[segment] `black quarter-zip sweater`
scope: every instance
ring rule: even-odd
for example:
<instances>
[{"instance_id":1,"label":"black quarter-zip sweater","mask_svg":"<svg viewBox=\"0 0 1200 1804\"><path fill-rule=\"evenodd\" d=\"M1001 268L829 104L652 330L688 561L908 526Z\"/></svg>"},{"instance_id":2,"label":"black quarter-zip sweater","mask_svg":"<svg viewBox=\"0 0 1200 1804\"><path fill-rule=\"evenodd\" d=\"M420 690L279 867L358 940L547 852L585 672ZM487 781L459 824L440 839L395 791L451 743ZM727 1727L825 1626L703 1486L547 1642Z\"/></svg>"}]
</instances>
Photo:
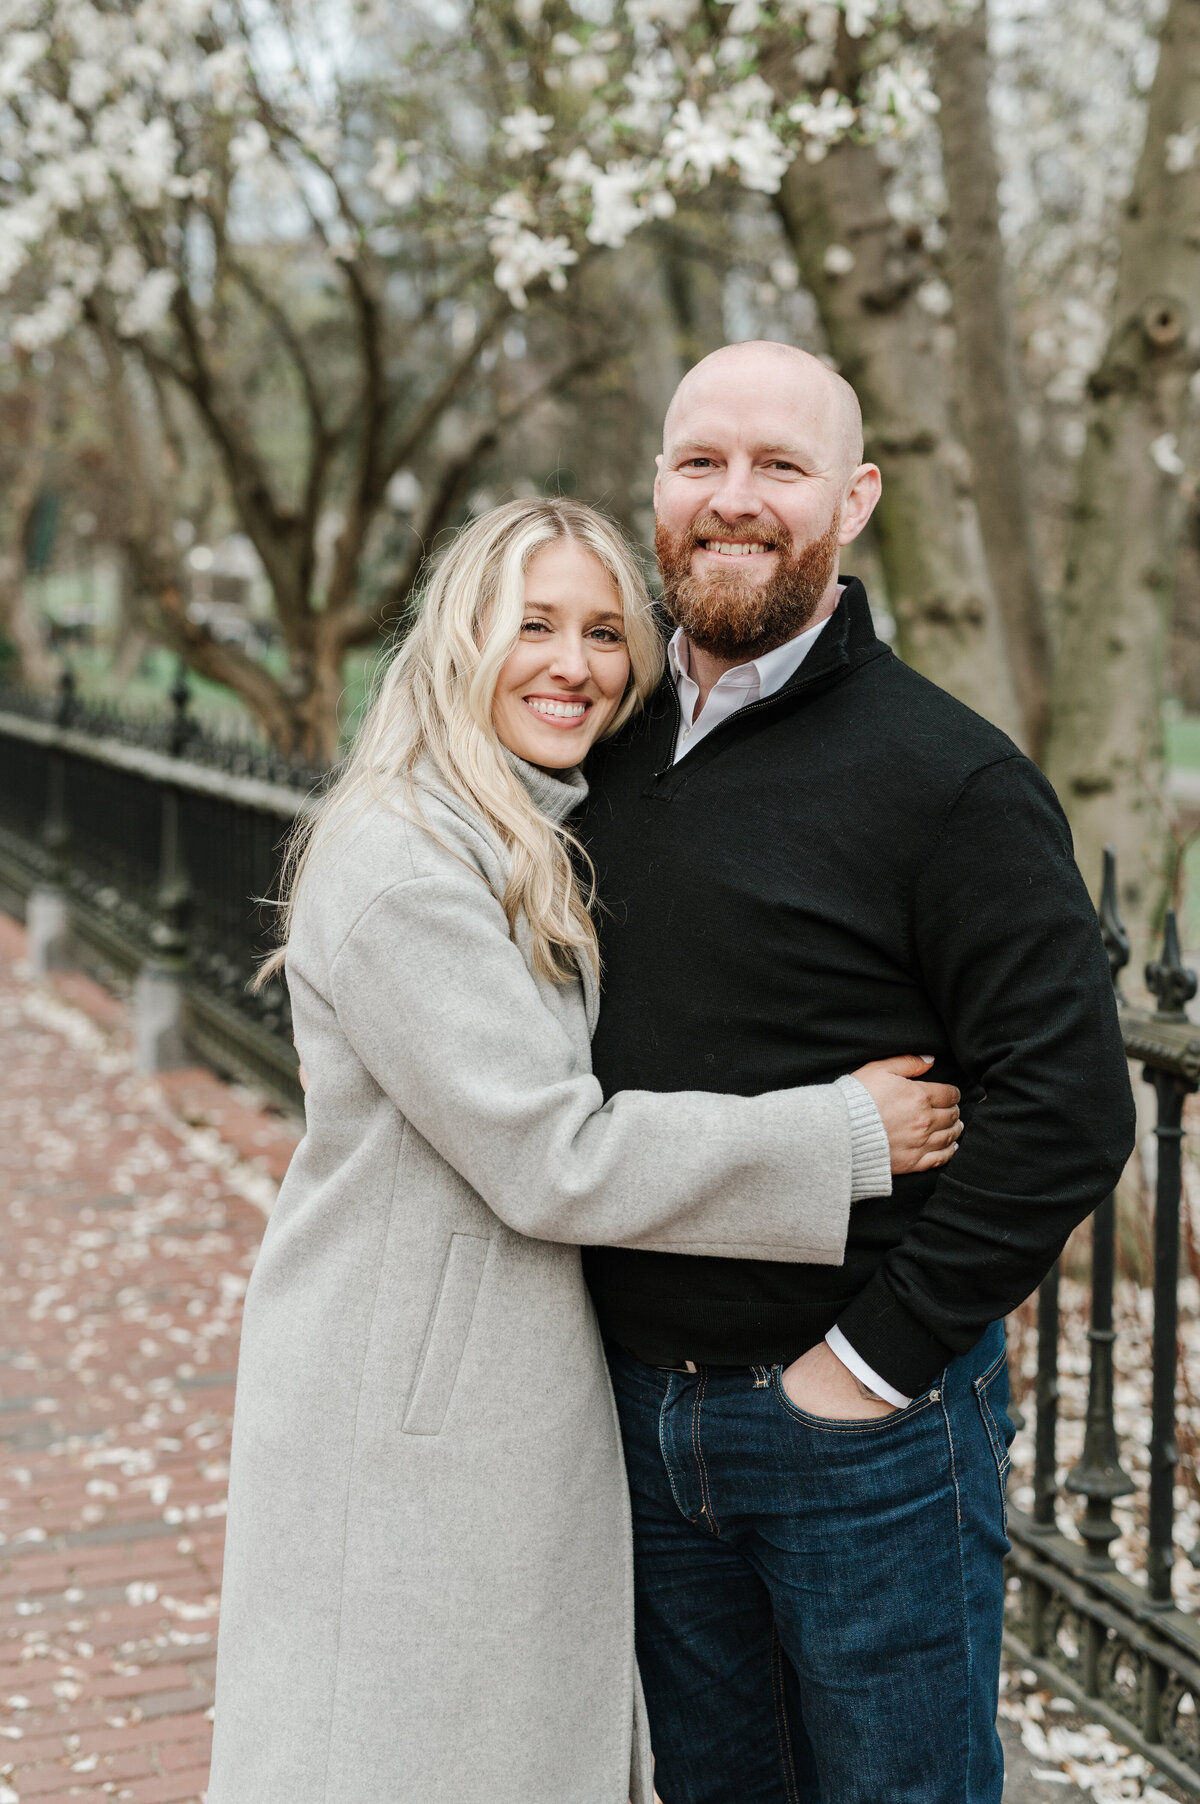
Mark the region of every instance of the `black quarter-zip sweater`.
<instances>
[{"instance_id":1,"label":"black quarter-zip sweater","mask_svg":"<svg viewBox=\"0 0 1200 1804\"><path fill-rule=\"evenodd\" d=\"M967 1129L948 1169L896 1178L893 1195L854 1206L844 1265L826 1267L588 1247L584 1265L604 1333L652 1362L774 1363L795 1358L837 1323L869 1366L911 1396L1036 1287L1072 1230L1111 1190L1133 1146L1134 1111L1105 952L1061 810L1047 781L1003 734L905 665L875 635L863 586L849 578L835 613L793 678L777 693L736 713L672 766L679 709L669 677L641 717L589 759L590 796L577 828L597 868L605 990L592 1059L606 1097L625 1088L743 1093L832 1081L871 1059L907 1052L937 1054L932 1076L962 1088Z\"/></svg>"}]
</instances>

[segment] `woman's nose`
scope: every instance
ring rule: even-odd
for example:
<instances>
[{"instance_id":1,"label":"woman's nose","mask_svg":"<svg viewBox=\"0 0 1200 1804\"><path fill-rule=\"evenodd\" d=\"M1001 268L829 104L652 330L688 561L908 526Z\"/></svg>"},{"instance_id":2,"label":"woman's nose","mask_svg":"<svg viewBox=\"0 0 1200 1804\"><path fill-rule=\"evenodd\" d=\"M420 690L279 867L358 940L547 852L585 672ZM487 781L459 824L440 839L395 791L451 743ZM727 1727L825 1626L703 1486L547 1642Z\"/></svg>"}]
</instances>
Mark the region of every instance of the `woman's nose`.
<instances>
[{"instance_id":1,"label":"woman's nose","mask_svg":"<svg viewBox=\"0 0 1200 1804\"><path fill-rule=\"evenodd\" d=\"M557 646L550 666L551 674L559 680L574 685L584 682L590 673L585 644L579 641L561 643Z\"/></svg>"}]
</instances>

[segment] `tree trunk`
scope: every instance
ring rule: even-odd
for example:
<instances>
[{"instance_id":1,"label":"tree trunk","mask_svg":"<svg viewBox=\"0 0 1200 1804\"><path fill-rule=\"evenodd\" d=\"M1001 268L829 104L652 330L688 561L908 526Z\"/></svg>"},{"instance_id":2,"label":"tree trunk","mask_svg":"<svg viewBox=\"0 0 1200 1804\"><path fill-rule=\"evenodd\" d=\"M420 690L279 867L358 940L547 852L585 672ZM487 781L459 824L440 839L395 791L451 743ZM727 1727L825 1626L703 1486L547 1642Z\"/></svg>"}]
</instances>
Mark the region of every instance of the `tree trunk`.
<instances>
[{"instance_id":1,"label":"tree trunk","mask_svg":"<svg viewBox=\"0 0 1200 1804\"><path fill-rule=\"evenodd\" d=\"M314 735L302 709L288 687L239 647L220 642L188 615L179 568L179 556L170 527L171 509L158 447L146 441L151 428L130 395L123 353L113 337L97 324L96 331L107 369L107 400L115 438L126 474L126 503L119 535L134 593L148 628L157 640L181 656L198 673L233 690L273 744L284 754L319 763L332 755L328 733ZM336 749L336 713L332 741Z\"/></svg>"},{"instance_id":2,"label":"tree trunk","mask_svg":"<svg viewBox=\"0 0 1200 1804\"><path fill-rule=\"evenodd\" d=\"M891 217L886 204L887 172L871 146L844 142L816 165L798 158L785 177L777 204L799 266L820 310L831 352L861 398L867 433L867 454L883 469L883 496L874 520L901 652L916 668L1021 741L1023 725L998 608L987 567L972 490L969 462L952 429L946 330L921 294L931 272L918 240Z\"/></svg>"},{"instance_id":3,"label":"tree trunk","mask_svg":"<svg viewBox=\"0 0 1200 1804\"><path fill-rule=\"evenodd\" d=\"M29 381L6 399L2 422L9 442L21 449L4 485L3 528L0 538L0 631L15 655L10 672L11 681L33 687L50 687L55 669L25 594L25 541L30 518L45 478L49 440L49 400L43 384Z\"/></svg>"},{"instance_id":4,"label":"tree trunk","mask_svg":"<svg viewBox=\"0 0 1200 1804\"><path fill-rule=\"evenodd\" d=\"M1044 754L1049 727L1051 655L1020 430L1020 395L1008 269L999 220L997 160L989 112L990 74L987 0L979 0L972 13L937 33L934 73L949 211L943 269L952 295L955 342L955 412L973 468L974 496L993 589L1004 623L1013 676L1022 710L1026 748L1039 761Z\"/></svg>"},{"instance_id":5,"label":"tree trunk","mask_svg":"<svg viewBox=\"0 0 1200 1804\"><path fill-rule=\"evenodd\" d=\"M1200 162L1188 155L1188 132L1200 118L1200 0L1172 0L1164 24L1140 163L1120 220L1118 277L1109 342L1091 382L1087 436L1080 464L1064 577L1048 769L1071 820L1079 863L1088 883L1098 883L1103 845L1116 845L1123 906L1131 920L1145 920L1162 889L1164 840L1160 802L1162 683L1168 600L1185 506L1181 490L1190 380L1196 368L1200 317Z\"/></svg>"},{"instance_id":6,"label":"tree trunk","mask_svg":"<svg viewBox=\"0 0 1200 1804\"><path fill-rule=\"evenodd\" d=\"M716 261L703 255L697 242L689 242L691 221L686 213L660 225L656 230L659 269L667 315L672 331L679 378L699 360L725 343L723 304L723 270ZM695 222L699 237L707 222L701 213Z\"/></svg>"}]
</instances>

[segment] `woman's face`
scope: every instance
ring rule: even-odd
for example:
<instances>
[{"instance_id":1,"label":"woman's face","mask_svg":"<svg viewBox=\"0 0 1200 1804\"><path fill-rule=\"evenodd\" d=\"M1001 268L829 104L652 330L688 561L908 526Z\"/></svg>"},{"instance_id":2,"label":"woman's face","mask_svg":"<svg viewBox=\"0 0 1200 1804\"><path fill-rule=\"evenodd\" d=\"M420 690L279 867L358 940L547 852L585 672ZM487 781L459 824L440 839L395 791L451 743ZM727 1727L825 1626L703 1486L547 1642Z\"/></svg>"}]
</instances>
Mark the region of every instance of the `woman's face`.
<instances>
[{"instance_id":1,"label":"woman's face","mask_svg":"<svg viewBox=\"0 0 1200 1804\"><path fill-rule=\"evenodd\" d=\"M524 610L519 640L501 668L493 702L493 721L502 745L527 762L551 770L577 766L620 708L630 673L621 602L613 580L594 554L572 540L562 538L537 551L526 569Z\"/></svg>"}]
</instances>

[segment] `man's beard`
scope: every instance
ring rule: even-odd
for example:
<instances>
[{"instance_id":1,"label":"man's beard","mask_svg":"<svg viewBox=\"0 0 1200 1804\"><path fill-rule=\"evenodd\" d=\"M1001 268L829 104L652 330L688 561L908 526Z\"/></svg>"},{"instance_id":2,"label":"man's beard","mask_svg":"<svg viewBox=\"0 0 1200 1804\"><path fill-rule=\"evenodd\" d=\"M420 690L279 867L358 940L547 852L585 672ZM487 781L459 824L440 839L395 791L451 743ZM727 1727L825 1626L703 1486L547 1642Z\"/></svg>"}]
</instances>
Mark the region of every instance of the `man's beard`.
<instances>
[{"instance_id":1,"label":"man's beard","mask_svg":"<svg viewBox=\"0 0 1200 1804\"><path fill-rule=\"evenodd\" d=\"M751 521L733 529L715 516L701 516L676 535L659 522L656 526L655 547L663 582L663 604L668 614L692 644L722 660L749 661L797 636L810 622L835 573L839 547L840 507L823 535L795 550L791 535L782 525ZM736 555L728 557L729 571L718 565L699 578L691 570L692 551L705 540L734 540L773 544L777 558L775 569L765 582L755 582L740 572Z\"/></svg>"}]
</instances>

